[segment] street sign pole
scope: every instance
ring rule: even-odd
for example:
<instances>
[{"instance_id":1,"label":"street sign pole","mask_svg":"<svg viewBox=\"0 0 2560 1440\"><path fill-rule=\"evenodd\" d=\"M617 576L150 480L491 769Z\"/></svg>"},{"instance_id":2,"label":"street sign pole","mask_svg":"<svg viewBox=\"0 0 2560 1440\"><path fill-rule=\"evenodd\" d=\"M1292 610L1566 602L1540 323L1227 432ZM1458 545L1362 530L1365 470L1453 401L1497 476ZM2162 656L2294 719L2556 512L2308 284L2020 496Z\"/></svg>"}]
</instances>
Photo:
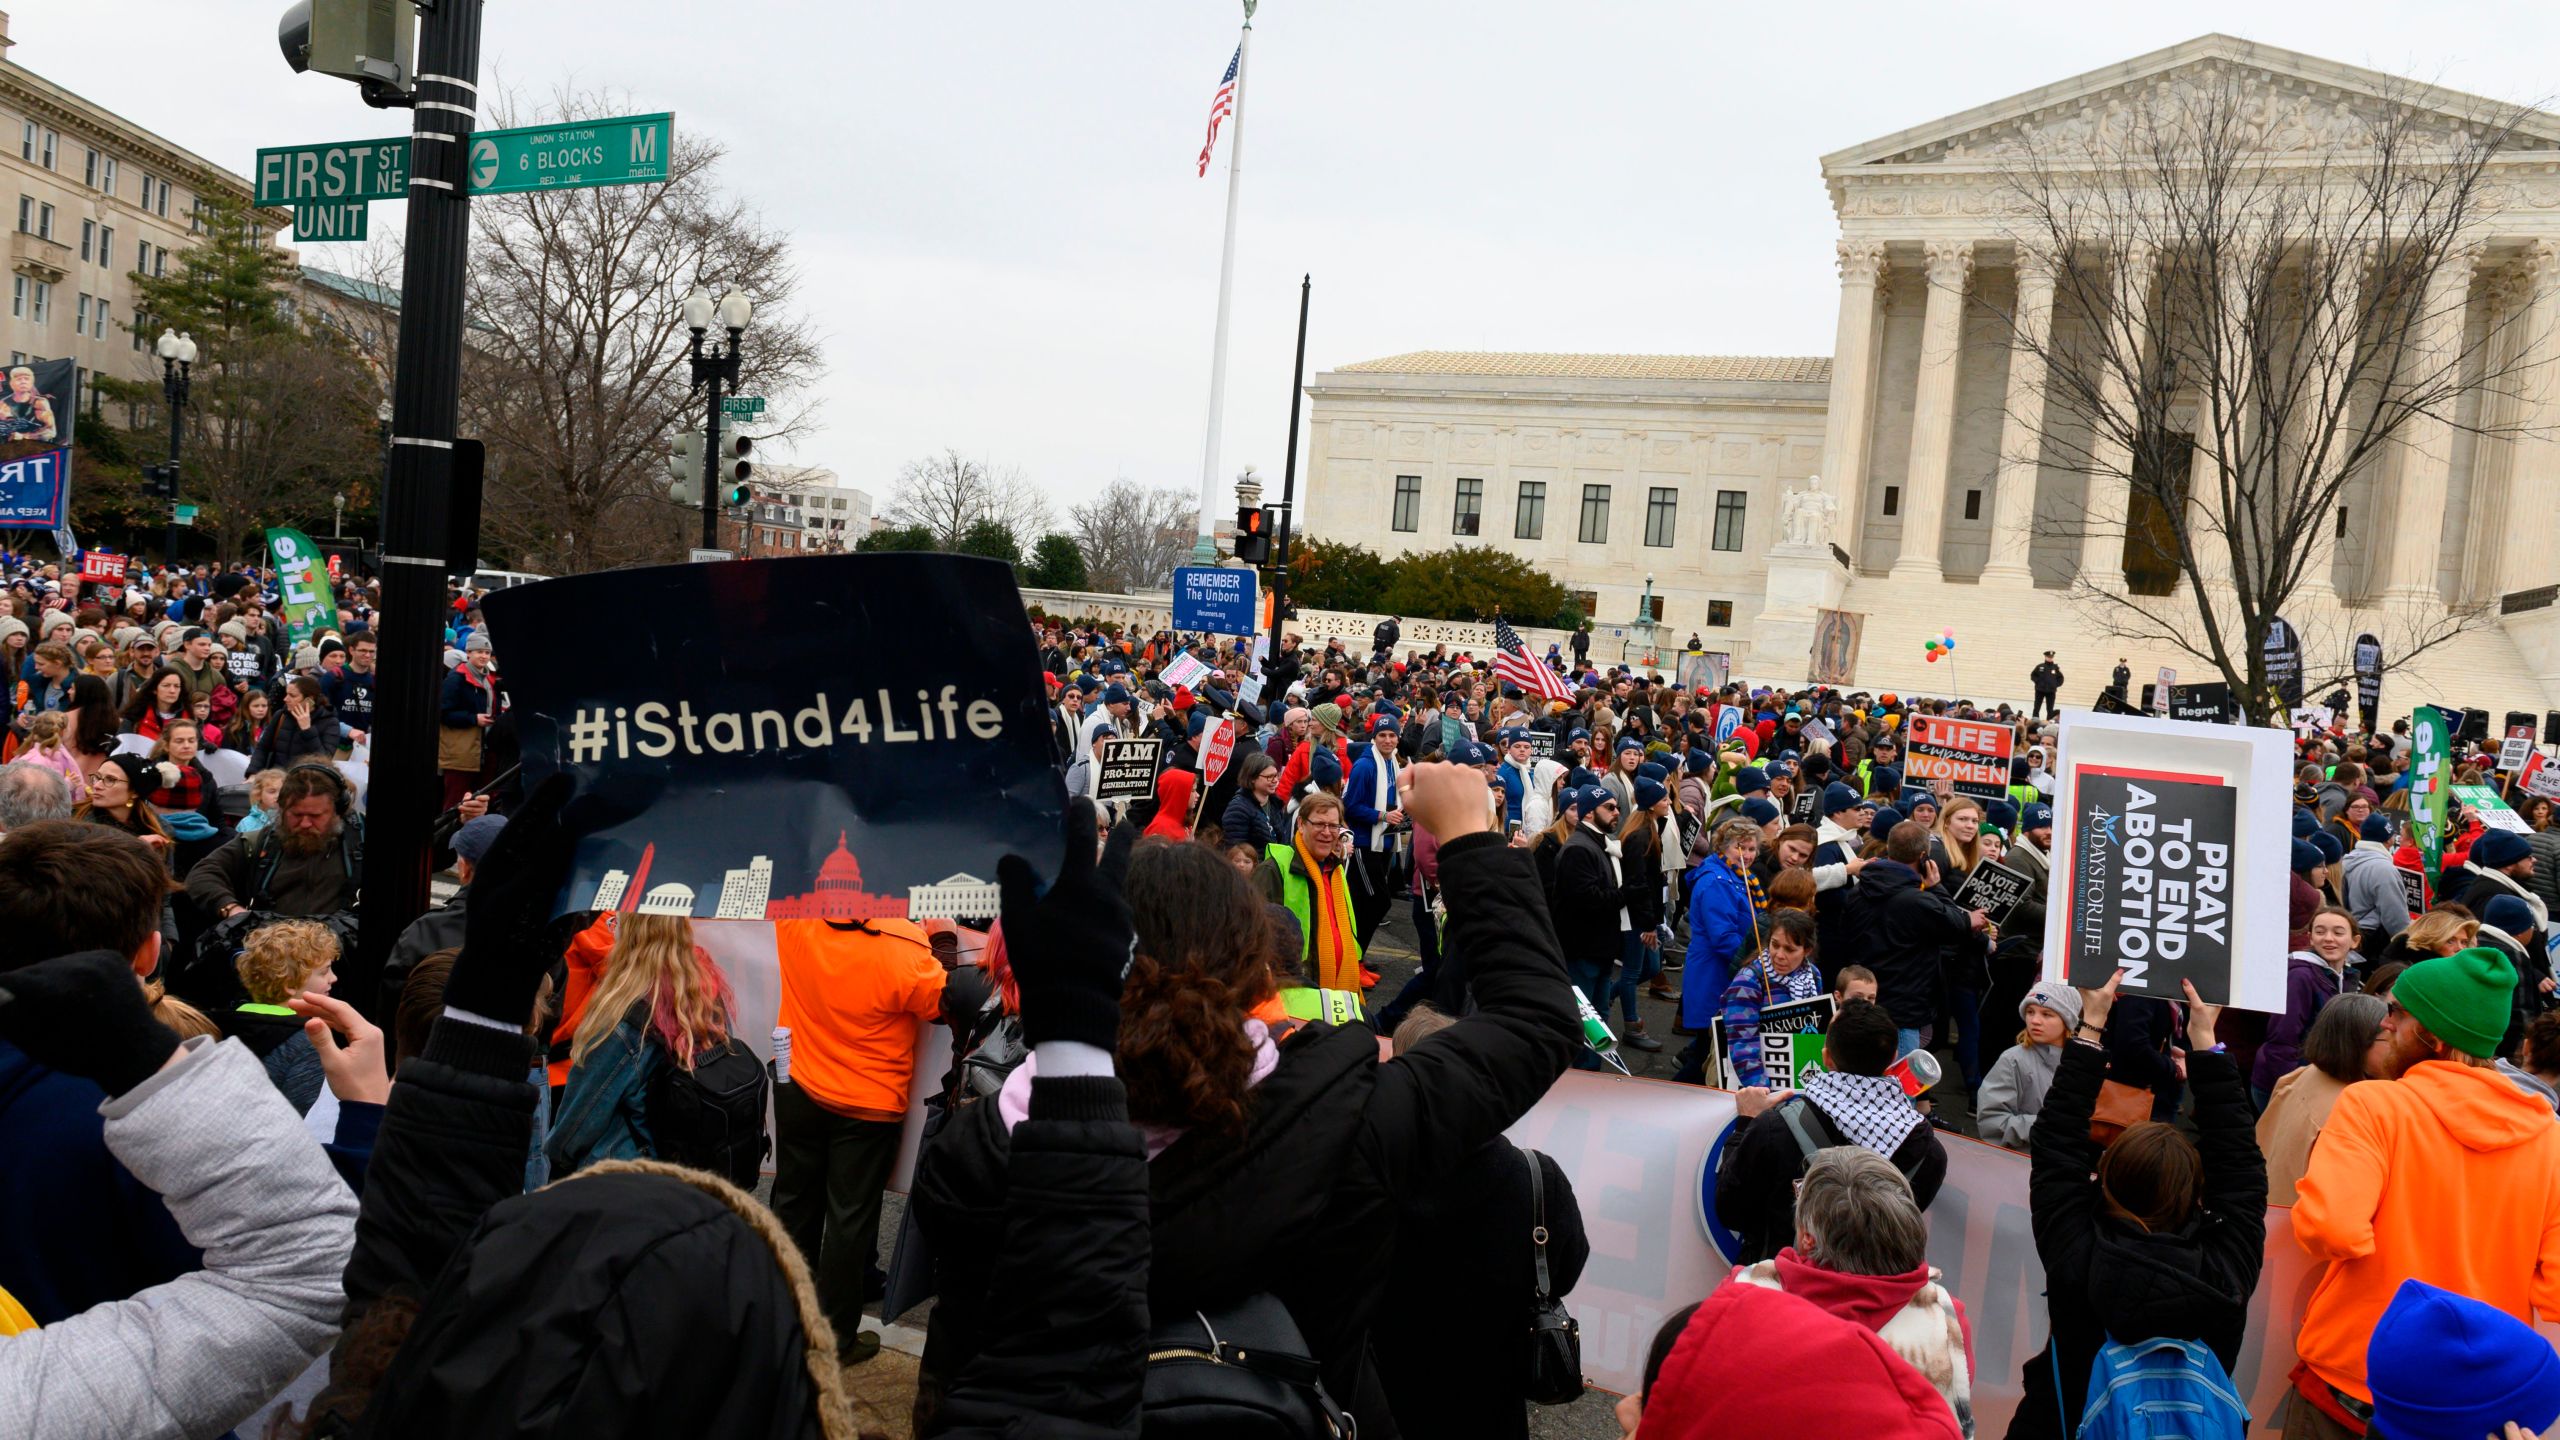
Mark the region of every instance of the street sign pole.
<instances>
[{"instance_id":1,"label":"street sign pole","mask_svg":"<svg viewBox=\"0 0 2560 1440\"><path fill-rule=\"evenodd\" d=\"M346 1000L378 1018L388 1013L378 989L381 966L404 928L427 908L432 866L430 828L442 800L438 789L436 713L442 679L440 614L450 559L477 551L477 537L452 535L452 482L462 345L470 195L465 172L474 130L483 0L441 0L422 21L408 184L404 276L382 520L381 677L367 801L367 860L357 962L344 977Z\"/></svg>"}]
</instances>

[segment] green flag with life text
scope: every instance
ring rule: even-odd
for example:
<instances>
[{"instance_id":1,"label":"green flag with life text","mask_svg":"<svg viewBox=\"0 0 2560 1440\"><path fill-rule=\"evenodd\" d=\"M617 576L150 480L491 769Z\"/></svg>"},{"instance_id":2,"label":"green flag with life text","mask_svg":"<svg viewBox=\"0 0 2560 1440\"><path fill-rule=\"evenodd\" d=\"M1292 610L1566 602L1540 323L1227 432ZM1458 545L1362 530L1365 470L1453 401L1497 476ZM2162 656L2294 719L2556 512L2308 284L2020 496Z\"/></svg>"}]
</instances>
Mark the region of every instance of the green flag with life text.
<instances>
[{"instance_id":1,"label":"green flag with life text","mask_svg":"<svg viewBox=\"0 0 2560 1440\"><path fill-rule=\"evenodd\" d=\"M2411 816L2431 895L2439 880L2444 849L2448 791L2453 777L2450 764L2451 718L2432 706L2415 706L2412 716L2411 791Z\"/></svg>"},{"instance_id":2,"label":"green flag with life text","mask_svg":"<svg viewBox=\"0 0 2560 1440\"><path fill-rule=\"evenodd\" d=\"M324 555L309 537L291 528L270 528L265 532L270 562L277 573L278 588L290 642L295 645L312 642L319 633L336 628L336 606Z\"/></svg>"}]
</instances>

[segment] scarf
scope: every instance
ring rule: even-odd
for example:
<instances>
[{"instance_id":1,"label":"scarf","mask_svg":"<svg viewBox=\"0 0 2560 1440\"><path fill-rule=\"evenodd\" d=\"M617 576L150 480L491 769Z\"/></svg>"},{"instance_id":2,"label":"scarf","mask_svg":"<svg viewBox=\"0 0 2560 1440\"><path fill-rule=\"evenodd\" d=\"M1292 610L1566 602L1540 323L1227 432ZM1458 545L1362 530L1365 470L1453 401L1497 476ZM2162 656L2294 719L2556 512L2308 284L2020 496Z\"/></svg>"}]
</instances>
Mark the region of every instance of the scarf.
<instances>
[{"instance_id":1,"label":"scarf","mask_svg":"<svg viewBox=\"0 0 2560 1440\"><path fill-rule=\"evenodd\" d=\"M1890 1158L1908 1135L1923 1122L1898 1082L1890 1076L1863 1076L1825 1069L1805 1078L1800 1090L1849 1140Z\"/></svg>"},{"instance_id":2,"label":"scarf","mask_svg":"<svg viewBox=\"0 0 2560 1440\"><path fill-rule=\"evenodd\" d=\"M1339 856L1321 860L1307 849L1304 832L1300 832L1291 843L1309 877L1309 910L1305 957L1311 962L1309 980L1321 988L1357 989L1356 972L1352 968L1354 954L1353 919L1336 897L1333 880L1343 862ZM1341 983L1346 974L1354 976L1349 984Z\"/></svg>"}]
</instances>

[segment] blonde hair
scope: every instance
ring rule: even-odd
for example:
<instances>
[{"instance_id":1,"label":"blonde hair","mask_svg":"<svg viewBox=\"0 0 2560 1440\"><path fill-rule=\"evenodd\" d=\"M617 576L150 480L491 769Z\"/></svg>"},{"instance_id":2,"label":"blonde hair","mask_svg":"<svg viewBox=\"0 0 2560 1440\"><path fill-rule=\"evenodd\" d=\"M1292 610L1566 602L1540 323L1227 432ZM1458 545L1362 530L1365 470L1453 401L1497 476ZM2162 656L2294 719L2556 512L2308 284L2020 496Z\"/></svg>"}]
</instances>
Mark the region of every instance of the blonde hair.
<instances>
[{"instance_id":1,"label":"blonde hair","mask_svg":"<svg viewBox=\"0 0 2560 1440\"><path fill-rule=\"evenodd\" d=\"M250 774L244 779L252 804L262 809L273 808L278 798L285 775L284 770L271 768ZM263 788L267 797L263 802L258 798Z\"/></svg>"},{"instance_id":2,"label":"blonde hair","mask_svg":"<svg viewBox=\"0 0 2560 1440\"><path fill-rule=\"evenodd\" d=\"M2403 935L2405 948L2422 958L2444 953L2441 948L2449 942L2455 950L2469 946L2478 933L2479 921L2455 907L2446 907L2428 912L2415 921Z\"/></svg>"},{"instance_id":3,"label":"blonde hair","mask_svg":"<svg viewBox=\"0 0 2560 1440\"><path fill-rule=\"evenodd\" d=\"M200 1010L183 1000L167 995L161 983L155 980L144 983L145 997L155 1019L177 1033L181 1040L202 1036L218 1040L222 1037L219 1027Z\"/></svg>"},{"instance_id":4,"label":"blonde hair","mask_svg":"<svg viewBox=\"0 0 2560 1440\"><path fill-rule=\"evenodd\" d=\"M299 993L311 976L333 964L340 954L336 937L322 925L309 921L282 921L251 931L235 967L252 1002L276 1005Z\"/></svg>"},{"instance_id":5,"label":"blonde hair","mask_svg":"<svg viewBox=\"0 0 2560 1440\"><path fill-rule=\"evenodd\" d=\"M1977 798L1966 795L1956 795L1939 804L1933 830L1953 862L1968 873L1978 866L1982 859L1981 829L1977 828L1975 840L1968 844L1959 841L1948 829L1948 818L1967 808L1979 814L1984 813L1984 807Z\"/></svg>"},{"instance_id":6,"label":"blonde hair","mask_svg":"<svg viewBox=\"0 0 2560 1440\"><path fill-rule=\"evenodd\" d=\"M49 747L60 743L67 720L66 715L58 711L40 711L29 720L29 739L37 745Z\"/></svg>"},{"instance_id":7,"label":"blonde hair","mask_svg":"<svg viewBox=\"0 0 2560 1440\"><path fill-rule=\"evenodd\" d=\"M570 1062L573 1068L614 1031L635 1006L647 1003L645 1026L679 1064L690 1071L698 1052L727 1038L732 995L727 981L708 955L696 951L689 917L632 913L618 917L613 945L605 960L602 978L588 999L571 1043Z\"/></svg>"}]
</instances>

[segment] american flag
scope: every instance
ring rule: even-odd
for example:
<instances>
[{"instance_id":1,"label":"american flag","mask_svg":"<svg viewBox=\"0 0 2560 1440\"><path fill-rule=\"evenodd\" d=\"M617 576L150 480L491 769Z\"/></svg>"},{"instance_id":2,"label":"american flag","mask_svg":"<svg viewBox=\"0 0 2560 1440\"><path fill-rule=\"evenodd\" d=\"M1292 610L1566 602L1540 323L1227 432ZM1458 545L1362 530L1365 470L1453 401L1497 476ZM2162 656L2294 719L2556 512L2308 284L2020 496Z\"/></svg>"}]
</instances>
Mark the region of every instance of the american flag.
<instances>
[{"instance_id":1,"label":"american flag","mask_svg":"<svg viewBox=\"0 0 2560 1440\"><path fill-rule=\"evenodd\" d=\"M1208 118L1207 137L1198 159L1198 174L1204 177L1209 167L1221 122L1233 110L1241 51L1240 44L1228 66L1213 99Z\"/></svg>"},{"instance_id":2,"label":"american flag","mask_svg":"<svg viewBox=\"0 0 2560 1440\"><path fill-rule=\"evenodd\" d=\"M1558 675L1529 655L1522 641L1506 620L1497 618L1495 625L1497 652L1492 661L1493 672L1499 678L1526 692L1534 693L1552 701L1571 702L1572 694Z\"/></svg>"}]
</instances>

